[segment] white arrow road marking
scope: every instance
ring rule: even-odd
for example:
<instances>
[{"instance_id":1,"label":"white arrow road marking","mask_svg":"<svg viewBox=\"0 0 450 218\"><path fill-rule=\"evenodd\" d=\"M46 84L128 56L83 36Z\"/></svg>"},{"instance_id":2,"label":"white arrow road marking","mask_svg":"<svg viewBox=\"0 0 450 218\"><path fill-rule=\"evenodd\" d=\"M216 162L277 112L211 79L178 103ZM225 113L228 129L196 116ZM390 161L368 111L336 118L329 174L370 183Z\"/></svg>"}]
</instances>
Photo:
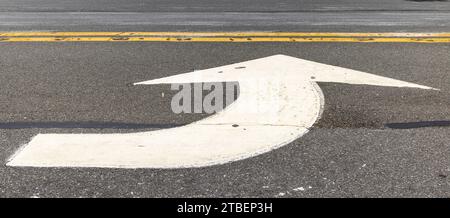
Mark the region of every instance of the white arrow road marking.
<instances>
[{"instance_id":1,"label":"white arrow road marking","mask_svg":"<svg viewBox=\"0 0 450 218\"><path fill-rule=\"evenodd\" d=\"M283 55L276 55L268 57L235 64L138 83L143 85L169 83L218 82L237 81L240 86L240 96L233 104L212 116L194 123L182 127L145 132L122 134L40 134L36 136L10 159L7 165L12 166L55 167L98 167L121 168L168 168L199 167L219 164L251 157L283 146L304 135L320 116L324 103L322 93L315 81L328 82L428 89L433 88L357 71L300 59ZM273 92L279 95L277 111L268 113L273 106L273 100L265 94ZM265 81L263 90L253 84L257 81Z\"/></svg>"}]
</instances>

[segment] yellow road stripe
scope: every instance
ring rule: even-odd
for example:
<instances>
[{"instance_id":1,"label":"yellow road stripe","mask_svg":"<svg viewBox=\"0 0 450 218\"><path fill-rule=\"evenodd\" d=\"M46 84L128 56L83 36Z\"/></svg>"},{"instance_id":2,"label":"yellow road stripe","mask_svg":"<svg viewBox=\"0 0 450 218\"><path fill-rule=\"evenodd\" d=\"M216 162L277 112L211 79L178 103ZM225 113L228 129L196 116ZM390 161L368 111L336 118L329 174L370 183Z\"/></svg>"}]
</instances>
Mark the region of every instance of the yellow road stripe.
<instances>
[{"instance_id":1,"label":"yellow road stripe","mask_svg":"<svg viewBox=\"0 0 450 218\"><path fill-rule=\"evenodd\" d=\"M130 42L134 41L141 42L387 42L410 43L450 43L450 38L409 37L397 38L399 37L383 37L379 38L357 37L350 38L348 37L197 37L187 38L165 37L4 37L0 38L0 42Z\"/></svg>"},{"instance_id":2,"label":"yellow road stripe","mask_svg":"<svg viewBox=\"0 0 450 218\"><path fill-rule=\"evenodd\" d=\"M55 37L59 36L64 37L74 37L97 36L108 36L112 37L117 36L128 37L141 36L145 37L168 36L177 37L181 36L185 37L189 36L206 37L450 37L450 33L383 33L364 33L322 32L323 33L317 32L0 32L0 37Z\"/></svg>"}]
</instances>

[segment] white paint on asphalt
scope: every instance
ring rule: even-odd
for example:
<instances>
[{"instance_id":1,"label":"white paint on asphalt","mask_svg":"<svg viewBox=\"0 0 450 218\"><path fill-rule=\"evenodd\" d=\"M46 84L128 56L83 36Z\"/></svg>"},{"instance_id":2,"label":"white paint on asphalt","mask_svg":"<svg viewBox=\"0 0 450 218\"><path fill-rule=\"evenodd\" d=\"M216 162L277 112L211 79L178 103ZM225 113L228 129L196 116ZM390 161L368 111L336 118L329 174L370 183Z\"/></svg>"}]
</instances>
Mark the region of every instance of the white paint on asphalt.
<instances>
[{"instance_id":1,"label":"white paint on asphalt","mask_svg":"<svg viewBox=\"0 0 450 218\"><path fill-rule=\"evenodd\" d=\"M293 191L303 191L306 189L302 187L297 187L299 188L294 188Z\"/></svg>"},{"instance_id":2,"label":"white paint on asphalt","mask_svg":"<svg viewBox=\"0 0 450 218\"><path fill-rule=\"evenodd\" d=\"M199 167L225 163L251 157L283 146L304 135L320 116L324 104L322 92L315 82L329 82L429 89L428 87L353 70L333 66L282 55L268 57L220 67L137 83L136 85L206 82L219 82L238 81L240 86L240 96L233 104L212 116L194 123L182 127L145 132L121 134L38 134L6 164L10 166L52 167L97 167L120 168L172 168ZM273 99L266 93L277 93L277 111L266 113L273 108ZM264 81L265 87L254 86L256 81Z\"/></svg>"}]
</instances>

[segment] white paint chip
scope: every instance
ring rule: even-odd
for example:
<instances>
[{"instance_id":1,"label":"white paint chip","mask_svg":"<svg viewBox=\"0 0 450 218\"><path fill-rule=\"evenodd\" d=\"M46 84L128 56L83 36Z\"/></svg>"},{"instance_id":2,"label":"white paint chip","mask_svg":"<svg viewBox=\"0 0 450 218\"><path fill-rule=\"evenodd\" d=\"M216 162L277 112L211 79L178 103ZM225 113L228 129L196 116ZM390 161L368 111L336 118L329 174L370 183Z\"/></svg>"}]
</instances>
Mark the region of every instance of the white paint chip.
<instances>
[{"instance_id":1,"label":"white paint chip","mask_svg":"<svg viewBox=\"0 0 450 218\"><path fill-rule=\"evenodd\" d=\"M303 191L306 189L302 187L297 187L299 188L294 188L293 191Z\"/></svg>"}]
</instances>

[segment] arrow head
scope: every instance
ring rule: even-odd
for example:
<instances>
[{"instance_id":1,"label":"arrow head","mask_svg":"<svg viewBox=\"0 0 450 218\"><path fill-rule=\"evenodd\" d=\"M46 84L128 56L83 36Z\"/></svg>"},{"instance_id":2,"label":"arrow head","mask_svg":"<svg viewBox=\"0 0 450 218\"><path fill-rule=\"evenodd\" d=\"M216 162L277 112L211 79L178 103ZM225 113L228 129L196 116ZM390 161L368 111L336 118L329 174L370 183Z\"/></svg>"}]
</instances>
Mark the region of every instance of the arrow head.
<instances>
[{"instance_id":1,"label":"arrow head","mask_svg":"<svg viewBox=\"0 0 450 218\"><path fill-rule=\"evenodd\" d=\"M200 83L209 82L250 81L260 79L266 79L273 80L282 77L292 77L292 79L299 79L321 82L328 82L352 84L397 87L404 87L424 89L436 89L429 87L394 79L340 67L320 63L306 60L284 55L276 55L267 57L243 62L229 65L186 73L158 79L135 83L135 85L167 84L178 83Z\"/></svg>"}]
</instances>

